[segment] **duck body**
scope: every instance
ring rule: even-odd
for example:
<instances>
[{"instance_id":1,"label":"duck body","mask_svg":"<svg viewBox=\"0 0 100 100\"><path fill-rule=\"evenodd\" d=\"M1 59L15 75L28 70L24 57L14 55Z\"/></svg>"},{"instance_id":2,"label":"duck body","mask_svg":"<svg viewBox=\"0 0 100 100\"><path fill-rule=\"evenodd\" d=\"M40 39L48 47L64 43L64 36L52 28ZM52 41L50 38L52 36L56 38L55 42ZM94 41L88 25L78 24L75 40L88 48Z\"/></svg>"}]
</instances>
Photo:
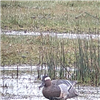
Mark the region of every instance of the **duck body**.
<instances>
[{"instance_id":1,"label":"duck body","mask_svg":"<svg viewBox=\"0 0 100 100\"><path fill-rule=\"evenodd\" d=\"M60 88L58 86L52 85L51 86L45 87L43 88L42 92L44 97L49 98L47 99L51 99L53 97L59 97L59 96L61 92Z\"/></svg>"},{"instance_id":2,"label":"duck body","mask_svg":"<svg viewBox=\"0 0 100 100\"><path fill-rule=\"evenodd\" d=\"M42 81L42 85L44 85L44 87L42 91L44 97L50 100L61 100L59 99L67 100L68 98L72 98L78 96L78 94L74 87L72 87L76 84L75 83L74 81L64 80L54 80L50 81L52 80L48 77L44 78Z\"/></svg>"}]
</instances>

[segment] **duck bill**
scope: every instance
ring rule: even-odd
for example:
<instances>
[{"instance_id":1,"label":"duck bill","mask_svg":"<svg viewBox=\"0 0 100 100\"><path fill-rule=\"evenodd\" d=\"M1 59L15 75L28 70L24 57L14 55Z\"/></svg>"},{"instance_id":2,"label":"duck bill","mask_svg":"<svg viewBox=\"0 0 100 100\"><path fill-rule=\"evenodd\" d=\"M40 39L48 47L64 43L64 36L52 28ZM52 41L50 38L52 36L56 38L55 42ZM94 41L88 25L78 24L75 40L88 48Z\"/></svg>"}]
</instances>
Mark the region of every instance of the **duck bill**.
<instances>
[{"instance_id":1,"label":"duck bill","mask_svg":"<svg viewBox=\"0 0 100 100\"><path fill-rule=\"evenodd\" d=\"M39 89L43 87L45 84L43 81L39 87Z\"/></svg>"}]
</instances>

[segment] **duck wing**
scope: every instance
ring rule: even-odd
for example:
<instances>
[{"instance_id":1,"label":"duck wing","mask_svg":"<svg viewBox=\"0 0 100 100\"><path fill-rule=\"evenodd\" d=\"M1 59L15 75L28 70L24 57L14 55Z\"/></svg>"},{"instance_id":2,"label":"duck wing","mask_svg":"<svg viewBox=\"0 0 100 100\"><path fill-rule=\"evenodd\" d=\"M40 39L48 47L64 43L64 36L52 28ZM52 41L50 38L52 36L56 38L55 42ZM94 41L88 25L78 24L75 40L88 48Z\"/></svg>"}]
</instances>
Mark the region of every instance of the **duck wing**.
<instances>
[{"instance_id":1,"label":"duck wing","mask_svg":"<svg viewBox=\"0 0 100 100\"><path fill-rule=\"evenodd\" d=\"M78 96L78 92L75 90L74 86L76 83L76 81L64 80L52 80L52 84L54 85L58 85L65 94L66 92L65 97L66 95L66 99L71 98Z\"/></svg>"},{"instance_id":2,"label":"duck wing","mask_svg":"<svg viewBox=\"0 0 100 100\"><path fill-rule=\"evenodd\" d=\"M52 84L55 85L66 84L66 85L71 87L72 86L76 85L77 82L76 81L64 80L52 80Z\"/></svg>"}]
</instances>

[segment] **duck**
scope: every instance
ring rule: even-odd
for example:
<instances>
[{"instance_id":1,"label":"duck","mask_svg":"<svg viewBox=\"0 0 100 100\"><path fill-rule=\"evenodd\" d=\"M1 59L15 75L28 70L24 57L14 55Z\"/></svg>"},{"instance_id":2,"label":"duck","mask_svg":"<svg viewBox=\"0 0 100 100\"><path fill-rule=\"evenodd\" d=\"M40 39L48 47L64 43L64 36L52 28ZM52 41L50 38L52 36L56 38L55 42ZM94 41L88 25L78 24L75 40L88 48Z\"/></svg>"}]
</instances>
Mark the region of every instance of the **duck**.
<instances>
[{"instance_id":1,"label":"duck","mask_svg":"<svg viewBox=\"0 0 100 100\"><path fill-rule=\"evenodd\" d=\"M62 79L50 80L52 79L48 76L46 75L42 77L42 82L40 86L39 87L40 90L43 86L42 92L43 96L48 99L51 100L66 100L70 98L73 98L78 96L78 92L76 90L74 86L75 86L77 82L75 81L68 80Z\"/></svg>"}]
</instances>

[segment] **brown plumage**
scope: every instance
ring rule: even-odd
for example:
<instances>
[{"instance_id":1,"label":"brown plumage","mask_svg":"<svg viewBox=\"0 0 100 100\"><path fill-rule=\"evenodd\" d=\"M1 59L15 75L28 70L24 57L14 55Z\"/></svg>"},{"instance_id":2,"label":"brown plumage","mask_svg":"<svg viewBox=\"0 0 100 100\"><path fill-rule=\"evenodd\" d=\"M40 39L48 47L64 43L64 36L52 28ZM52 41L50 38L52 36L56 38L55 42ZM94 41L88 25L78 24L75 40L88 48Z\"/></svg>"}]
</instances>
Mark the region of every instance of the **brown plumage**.
<instances>
[{"instance_id":1,"label":"brown plumage","mask_svg":"<svg viewBox=\"0 0 100 100\"><path fill-rule=\"evenodd\" d=\"M61 100L59 99L67 100L68 98L72 98L78 96L78 94L76 90L74 89L75 81L63 80L53 80L51 81L50 77L46 76L44 76L42 80L42 84L38 87L40 88L44 86L43 90L42 91L44 97L49 99L50 100L59 100L57 99Z\"/></svg>"}]
</instances>

